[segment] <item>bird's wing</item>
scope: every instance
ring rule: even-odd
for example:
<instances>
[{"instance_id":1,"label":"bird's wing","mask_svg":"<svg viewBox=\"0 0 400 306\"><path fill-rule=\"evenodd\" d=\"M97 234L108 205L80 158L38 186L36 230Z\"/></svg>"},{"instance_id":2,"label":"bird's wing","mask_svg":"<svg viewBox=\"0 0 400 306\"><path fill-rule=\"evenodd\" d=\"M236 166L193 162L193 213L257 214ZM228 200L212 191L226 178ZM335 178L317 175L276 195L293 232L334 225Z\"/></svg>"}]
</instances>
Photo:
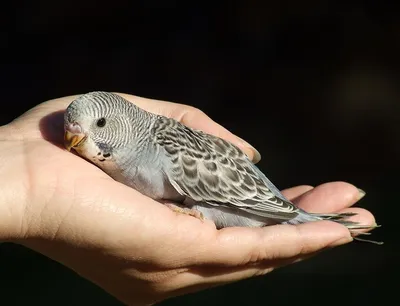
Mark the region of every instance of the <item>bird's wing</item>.
<instances>
[{"instance_id":1,"label":"bird's wing","mask_svg":"<svg viewBox=\"0 0 400 306\"><path fill-rule=\"evenodd\" d=\"M164 149L166 154L171 162L166 174L170 182L179 193L196 201L206 203L210 205L220 205L245 211L251 214L268 218L286 220L294 218L298 213L299 209L286 199L279 191L249 159L239 148L224 140L187 127L172 119L159 116L152 129L152 137L157 144Z\"/></svg>"}]
</instances>

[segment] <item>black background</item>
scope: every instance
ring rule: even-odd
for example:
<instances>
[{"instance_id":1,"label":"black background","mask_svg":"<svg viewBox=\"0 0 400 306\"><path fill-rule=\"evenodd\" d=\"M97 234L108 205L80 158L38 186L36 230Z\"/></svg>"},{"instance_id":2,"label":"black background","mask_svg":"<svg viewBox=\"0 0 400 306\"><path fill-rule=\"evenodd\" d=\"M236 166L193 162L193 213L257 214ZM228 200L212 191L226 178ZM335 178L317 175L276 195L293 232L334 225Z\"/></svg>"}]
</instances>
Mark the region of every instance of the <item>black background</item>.
<instances>
[{"instance_id":1,"label":"black background","mask_svg":"<svg viewBox=\"0 0 400 306\"><path fill-rule=\"evenodd\" d=\"M1 104L0 123L5 124L40 102L57 97L97 90L117 91L193 105L203 110L214 119L258 148L263 158L258 166L281 188L303 184L316 185L327 181L346 180L365 190L368 194L358 205L371 210L383 227L373 232L373 239L386 241L383 246L361 243L353 243L322 254L308 261L285 268L265 276L167 301L162 305L292 305L296 304L385 305L388 297L397 296L399 247L397 238L400 135L400 122L398 74L400 67L400 13L397 8L381 1L348 2L340 5L335 1L280 1L259 3L255 1L218 1L207 3L184 1L48 1L16 1L2 11L1 56ZM12 244L1 244L0 249L0 305L121 305L116 300L64 267L34 252Z\"/></svg>"}]
</instances>

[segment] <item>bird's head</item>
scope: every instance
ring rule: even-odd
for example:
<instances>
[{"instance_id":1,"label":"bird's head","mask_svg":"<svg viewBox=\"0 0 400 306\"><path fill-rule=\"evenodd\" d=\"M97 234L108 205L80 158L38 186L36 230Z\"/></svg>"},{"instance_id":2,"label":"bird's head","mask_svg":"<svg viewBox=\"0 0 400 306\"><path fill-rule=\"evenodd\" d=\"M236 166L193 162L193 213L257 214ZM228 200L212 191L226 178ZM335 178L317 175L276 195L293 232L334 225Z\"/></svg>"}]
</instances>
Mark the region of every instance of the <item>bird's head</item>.
<instances>
[{"instance_id":1,"label":"bird's head","mask_svg":"<svg viewBox=\"0 0 400 306\"><path fill-rule=\"evenodd\" d=\"M65 128L64 141L65 146L69 151L73 149L83 156L91 160L98 159L101 161L110 157L114 150L126 146L135 134L135 122L139 109L133 104L116 94L104 92L92 92L79 97L70 104L67 108L64 117L64 130Z\"/></svg>"}]
</instances>

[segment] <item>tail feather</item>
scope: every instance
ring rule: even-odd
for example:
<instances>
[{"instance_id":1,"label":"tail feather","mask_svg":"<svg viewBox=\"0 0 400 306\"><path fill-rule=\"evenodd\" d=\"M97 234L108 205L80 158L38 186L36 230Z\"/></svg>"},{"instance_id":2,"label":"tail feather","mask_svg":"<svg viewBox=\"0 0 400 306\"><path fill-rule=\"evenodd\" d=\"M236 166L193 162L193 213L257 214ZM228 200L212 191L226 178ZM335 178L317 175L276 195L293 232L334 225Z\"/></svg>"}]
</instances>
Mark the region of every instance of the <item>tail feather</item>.
<instances>
[{"instance_id":1,"label":"tail feather","mask_svg":"<svg viewBox=\"0 0 400 306\"><path fill-rule=\"evenodd\" d=\"M381 241L376 241L372 240L364 239L357 237L353 237L354 240L362 242L367 242L379 245L381 245L385 243Z\"/></svg>"},{"instance_id":2,"label":"tail feather","mask_svg":"<svg viewBox=\"0 0 400 306\"><path fill-rule=\"evenodd\" d=\"M368 230L375 229L381 226L376 224L368 225L363 225L358 222L346 220L350 217L357 215L357 213L352 213L328 214L309 213L302 211L296 218L295 218L285 223L292 224L297 224L306 223L312 221L318 221L325 220L332 221L338 223L347 227L355 240L359 241L368 242L380 245L384 243L382 242L368 240L360 238L354 236L363 235L370 235L370 233L360 232L356 230Z\"/></svg>"},{"instance_id":3,"label":"tail feather","mask_svg":"<svg viewBox=\"0 0 400 306\"><path fill-rule=\"evenodd\" d=\"M379 227L381 226L376 224L368 225L363 225L358 222L346 220L347 218L358 215L356 214L358 213L350 213L330 214L319 214L311 213L310 215L314 216L320 219L321 220L327 220L336 222L345 226L350 230L365 229L373 229Z\"/></svg>"},{"instance_id":4,"label":"tail feather","mask_svg":"<svg viewBox=\"0 0 400 306\"><path fill-rule=\"evenodd\" d=\"M332 220L332 221L344 219L350 217L357 215L357 213L353 213L349 212L350 213L331 214L325 214L309 213L310 215L315 216L319 218L321 218L325 220Z\"/></svg>"}]
</instances>

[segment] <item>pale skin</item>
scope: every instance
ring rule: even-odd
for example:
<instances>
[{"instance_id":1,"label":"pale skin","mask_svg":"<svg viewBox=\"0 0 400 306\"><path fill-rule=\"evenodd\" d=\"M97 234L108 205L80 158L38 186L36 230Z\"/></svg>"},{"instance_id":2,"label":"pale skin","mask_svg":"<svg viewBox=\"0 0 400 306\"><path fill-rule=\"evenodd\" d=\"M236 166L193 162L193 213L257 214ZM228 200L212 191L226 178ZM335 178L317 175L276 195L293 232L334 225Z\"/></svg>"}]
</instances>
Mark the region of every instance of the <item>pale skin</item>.
<instances>
[{"instance_id":1,"label":"pale skin","mask_svg":"<svg viewBox=\"0 0 400 306\"><path fill-rule=\"evenodd\" d=\"M101 287L127 305L150 305L167 298L268 273L274 269L309 257L323 250L351 242L353 238L345 227L329 221L315 222L296 226L279 225L262 228L229 228L217 230L212 222L177 213L168 208L113 180L93 165L64 149L62 112L75 97L65 97L40 104L7 125L0 127L0 187L0 240L22 244L59 262ZM350 219L365 224L374 224L375 220L371 213L361 208L349 208L361 198L357 187L345 182L331 182L314 187L303 185L284 190L283 194L305 210L315 212L358 212L357 216ZM259 159L255 150L248 144L213 121L201 111L185 105L153 100L127 95L122 96L149 111L174 118L189 126L223 138L236 144L255 162Z\"/></svg>"}]
</instances>

